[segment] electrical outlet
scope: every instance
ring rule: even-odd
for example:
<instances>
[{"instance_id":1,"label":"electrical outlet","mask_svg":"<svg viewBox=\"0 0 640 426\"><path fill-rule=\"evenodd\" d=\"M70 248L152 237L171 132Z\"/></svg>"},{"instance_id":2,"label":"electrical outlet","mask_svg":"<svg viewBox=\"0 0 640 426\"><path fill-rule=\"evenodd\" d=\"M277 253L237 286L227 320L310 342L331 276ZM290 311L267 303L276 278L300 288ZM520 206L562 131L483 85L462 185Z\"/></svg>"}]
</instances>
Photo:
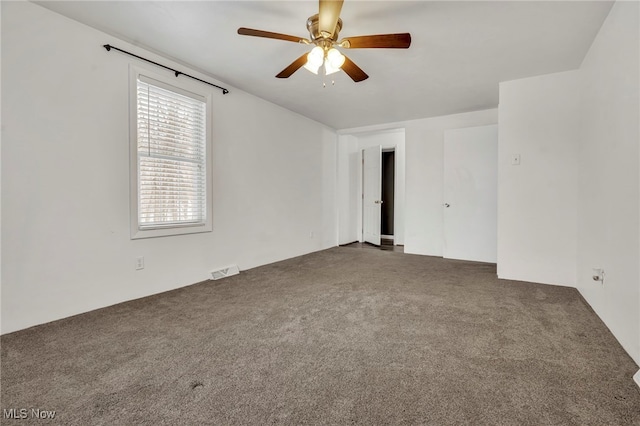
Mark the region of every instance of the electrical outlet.
<instances>
[{"instance_id":1,"label":"electrical outlet","mask_svg":"<svg viewBox=\"0 0 640 426\"><path fill-rule=\"evenodd\" d=\"M314 238L314 232L312 231L310 231L309 236L310 239Z\"/></svg>"},{"instance_id":2,"label":"electrical outlet","mask_svg":"<svg viewBox=\"0 0 640 426\"><path fill-rule=\"evenodd\" d=\"M144 269L144 257L138 257L136 260L135 268L136 270L140 270Z\"/></svg>"}]
</instances>

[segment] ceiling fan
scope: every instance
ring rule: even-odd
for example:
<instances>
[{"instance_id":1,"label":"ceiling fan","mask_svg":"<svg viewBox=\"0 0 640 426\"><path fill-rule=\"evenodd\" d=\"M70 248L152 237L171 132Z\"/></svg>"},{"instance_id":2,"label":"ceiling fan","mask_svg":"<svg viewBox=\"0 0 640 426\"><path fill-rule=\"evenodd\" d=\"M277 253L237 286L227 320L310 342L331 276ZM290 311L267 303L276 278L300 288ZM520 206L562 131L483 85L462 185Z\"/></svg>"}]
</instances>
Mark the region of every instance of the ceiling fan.
<instances>
[{"instance_id":1,"label":"ceiling fan","mask_svg":"<svg viewBox=\"0 0 640 426\"><path fill-rule=\"evenodd\" d=\"M342 28L342 21L339 17L344 0L319 0L319 13L308 18L306 25L310 35L310 39L289 35L241 27L237 34L283 40L315 46L310 52L304 54L276 75L277 78L288 78L302 66L317 75L323 65L326 76L342 69L355 82L359 82L368 78L367 74L352 61L340 52L337 48L351 49L356 48L389 48L408 49L411 43L411 37L410 33L385 34L358 36L345 38L338 41L338 35Z\"/></svg>"}]
</instances>

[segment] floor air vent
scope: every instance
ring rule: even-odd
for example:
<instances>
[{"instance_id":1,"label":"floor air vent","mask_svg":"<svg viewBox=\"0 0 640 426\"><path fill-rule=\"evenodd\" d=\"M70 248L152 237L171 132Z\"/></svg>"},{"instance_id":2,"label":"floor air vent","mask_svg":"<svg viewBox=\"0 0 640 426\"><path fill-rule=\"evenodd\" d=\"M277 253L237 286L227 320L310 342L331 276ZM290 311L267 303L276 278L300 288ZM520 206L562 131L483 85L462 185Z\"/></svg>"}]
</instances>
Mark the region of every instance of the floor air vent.
<instances>
[{"instance_id":1,"label":"floor air vent","mask_svg":"<svg viewBox=\"0 0 640 426\"><path fill-rule=\"evenodd\" d=\"M232 265L225 268L220 269L212 271L211 274L212 279L215 280L239 274L239 269L237 265Z\"/></svg>"}]
</instances>

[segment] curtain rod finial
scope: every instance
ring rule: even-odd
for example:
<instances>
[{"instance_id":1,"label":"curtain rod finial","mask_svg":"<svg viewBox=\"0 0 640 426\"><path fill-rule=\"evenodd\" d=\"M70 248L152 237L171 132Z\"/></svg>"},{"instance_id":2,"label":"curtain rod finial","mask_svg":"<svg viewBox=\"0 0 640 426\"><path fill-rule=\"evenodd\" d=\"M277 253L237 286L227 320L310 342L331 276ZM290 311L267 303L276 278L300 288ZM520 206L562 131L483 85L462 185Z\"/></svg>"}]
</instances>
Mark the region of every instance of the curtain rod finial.
<instances>
[{"instance_id":1,"label":"curtain rod finial","mask_svg":"<svg viewBox=\"0 0 640 426\"><path fill-rule=\"evenodd\" d=\"M103 45L103 47L108 51L112 50L111 49L111 46L108 44Z\"/></svg>"}]
</instances>

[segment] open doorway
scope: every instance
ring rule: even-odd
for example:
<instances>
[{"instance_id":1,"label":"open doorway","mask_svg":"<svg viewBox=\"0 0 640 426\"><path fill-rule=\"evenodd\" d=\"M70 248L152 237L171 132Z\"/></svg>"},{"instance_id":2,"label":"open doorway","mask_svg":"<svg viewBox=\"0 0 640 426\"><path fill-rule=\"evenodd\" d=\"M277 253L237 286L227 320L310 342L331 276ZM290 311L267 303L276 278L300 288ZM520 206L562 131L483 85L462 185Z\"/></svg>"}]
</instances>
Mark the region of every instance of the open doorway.
<instances>
[{"instance_id":1,"label":"open doorway","mask_svg":"<svg viewBox=\"0 0 640 426\"><path fill-rule=\"evenodd\" d=\"M394 215L395 185L395 149L383 149L382 153L381 184L381 198L382 202L381 209L381 245L394 245Z\"/></svg>"},{"instance_id":2,"label":"open doorway","mask_svg":"<svg viewBox=\"0 0 640 426\"><path fill-rule=\"evenodd\" d=\"M392 236L394 247L404 246L405 210L404 206L405 194L405 130L400 128L340 135L338 146L338 241L341 246L355 242L363 243L369 240L372 234ZM378 161L377 172L367 171L364 163L365 151L376 147ZM384 204L381 192L382 188L382 152L385 152L386 171L389 178L384 180L390 183L391 176L394 182L389 185L393 192L385 191ZM377 193L372 195L370 199L364 200L365 174L375 176L374 180L367 180L376 183L372 188L377 187ZM366 225L373 222L372 206L377 206L377 225L365 230ZM385 228L383 232L381 221L381 209L386 203L388 209L385 218ZM375 245L381 245L379 240ZM393 169L389 167L393 163Z\"/></svg>"},{"instance_id":3,"label":"open doorway","mask_svg":"<svg viewBox=\"0 0 640 426\"><path fill-rule=\"evenodd\" d=\"M362 150L362 201L363 205L362 212L362 228L363 242L369 243L376 246L393 246L395 238L395 216L396 180L395 147L390 147L383 149L382 145L368 147Z\"/></svg>"}]
</instances>

